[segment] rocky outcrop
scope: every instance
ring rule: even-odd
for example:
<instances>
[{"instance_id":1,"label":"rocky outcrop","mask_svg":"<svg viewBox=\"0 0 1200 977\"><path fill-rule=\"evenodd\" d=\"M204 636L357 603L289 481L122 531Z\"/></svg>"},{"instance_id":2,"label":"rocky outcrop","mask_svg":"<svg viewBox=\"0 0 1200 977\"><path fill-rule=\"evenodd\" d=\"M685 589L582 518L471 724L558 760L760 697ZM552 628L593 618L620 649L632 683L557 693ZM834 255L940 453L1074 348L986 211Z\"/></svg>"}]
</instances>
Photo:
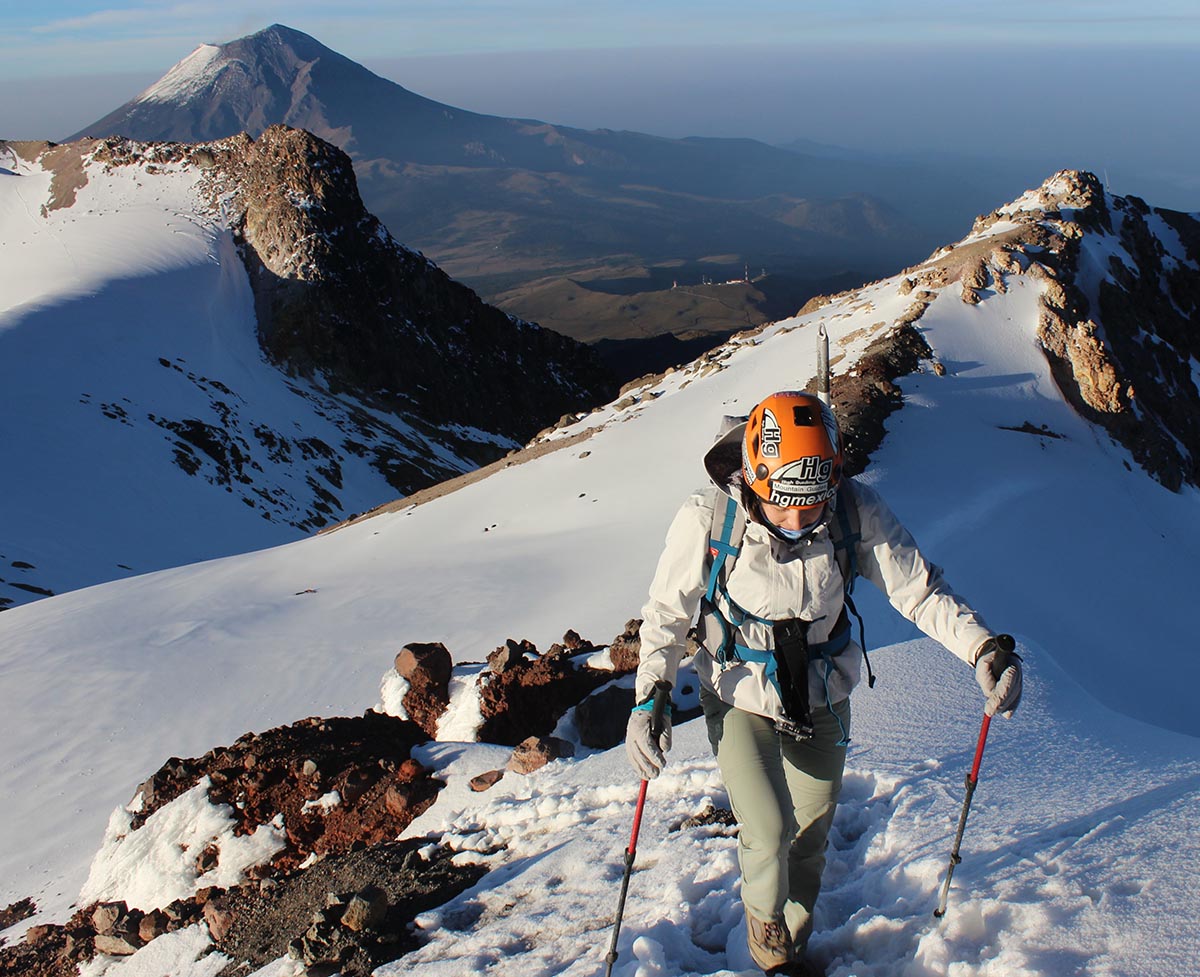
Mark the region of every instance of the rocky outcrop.
<instances>
[{"instance_id":1,"label":"rocky outcrop","mask_svg":"<svg viewBox=\"0 0 1200 977\"><path fill-rule=\"evenodd\" d=\"M171 758L135 789L130 808L130 833L144 829L148 820L198 786L235 821L234 836L249 836L268 823L280 829L284 846L264 863L249 866L235 885L205 886L200 878L220 865L224 854L218 838L194 853L195 893L149 911L115 900L91 902L65 923L33 926L22 943L0 948L0 977L74 977L80 964L98 955L129 956L164 934L194 925L206 926L215 949L251 970L287 954L312 973L339 971L349 977L368 974L416 946L409 924L416 914L443 903L478 880L485 868L457 863L452 854L423 840L394 841L434 800L442 785L410 753L429 736L419 723L370 711L358 718L311 718L240 738L194 759ZM531 642L510 640L494 651L477 687L484 718L478 739L514 745L506 768L479 774L468 786L485 791L506 776L524 776L576 752L573 742L551 734L558 721L582 700L606 716L607 738L620 742L629 706L612 695L632 697L631 690L615 688L591 700L588 694L622 674L587 663L604 651L571 630L541 655ZM435 728L447 697L453 667L448 650L438 643L410 643L396 656L395 667L419 695L403 702ZM632 620L608 649L624 668L637 668L637 620ZM3 910L10 926L36 910L26 899Z\"/></svg>"},{"instance_id":2,"label":"rocky outcrop","mask_svg":"<svg viewBox=\"0 0 1200 977\"><path fill-rule=\"evenodd\" d=\"M1037 334L1060 390L1082 416L1109 431L1155 479L1174 491L1184 484L1200 485L1200 332L1193 326L1200 312L1200 223L1195 216L1151 207L1138 198L1109 195L1094 174L1063 170L1016 202L979 218L967 240L938 250L927 262L905 271L898 284L899 294L912 297L909 306L846 375L833 377L832 394L846 440L846 471L859 473L884 436L883 420L902 403L896 380L933 356L916 326L941 289L958 283L962 302L976 306L990 294L1006 294L1011 276L1036 278L1042 291ZM945 366L932 362L933 373L944 376Z\"/></svg>"},{"instance_id":3,"label":"rocky outcrop","mask_svg":"<svg viewBox=\"0 0 1200 977\"><path fill-rule=\"evenodd\" d=\"M613 678L612 671L592 668L575 660L576 656L593 654L599 649L580 643L573 651L564 644L554 644L540 656L531 643L510 642L502 650L503 669L488 672L481 681L479 692L483 721L477 734L480 741L514 746L531 735L548 736L565 712L592 691ZM519 658L510 654L510 646L515 644L524 652Z\"/></svg>"},{"instance_id":4,"label":"rocky outcrop","mask_svg":"<svg viewBox=\"0 0 1200 977\"><path fill-rule=\"evenodd\" d=\"M518 743L505 770L519 774L529 774L541 768L553 760L572 757L575 753L574 746L569 742L557 737L530 736Z\"/></svg>"},{"instance_id":5,"label":"rocky outcrop","mask_svg":"<svg viewBox=\"0 0 1200 977\"><path fill-rule=\"evenodd\" d=\"M1108 430L1152 476L1169 489L1178 490L1183 484L1200 485L1200 333L1194 326L1200 311L1200 221L1191 215L1150 207L1141 199L1108 194L1095 174L1065 170L1046 182L1023 207L1001 215L1037 232L1036 247L1024 247L1018 262L1045 285L1038 333L1061 391L1083 416Z\"/></svg>"},{"instance_id":6,"label":"rocky outcrop","mask_svg":"<svg viewBox=\"0 0 1200 977\"><path fill-rule=\"evenodd\" d=\"M423 256L398 245L361 203L351 161L342 151L302 130L273 125L255 140L244 134L210 145L208 192L231 216L252 281L262 346L273 360L293 372L325 376L334 385L370 391L399 406L414 408L435 424L460 423L524 441L564 412L586 409L609 398L616 386L593 352L575 341L514 318L484 303L470 289L453 281Z\"/></svg>"},{"instance_id":7,"label":"rocky outcrop","mask_svg":"<svg viewBox=\"0 0 1200 977\"><path fill-rule=\"evenodd\" d=\"M884 422L888 416L903 405L902 392L895 382L900 377L916 371L922 361L931 358L933 354L924 338L913 324L928 305L918 300L910 308L911 318L905 317L886 334L871 344L851 371L831 379L831 396L843 435L844 469L848 475L857 475L865 469L871 453L879 447L886 433Z\"/></svg>"},{"instance_id":8,"label":"rocky outcrop","mask_svg":"<svg viewBox=\"0 0 1200 977\"><path fill-rule=\"evenodd\" d=\"M15 924L36 914L37 908L33 900L29 898L25 898L12 903L0 911L0 931L7 929Z\"/></svg>"},{"instance_id":9,"label":"rocky outcrop","mask_svg":"<svg viewBox=\"0 0 1200 977\"><path fill-rule=\"evenodd\" d=\"M251 834L257 828L281 817L287 844L273 859L271 871L289 871L309 857L345 852L357 844L371 844L397 836L411 820L432 802L441 786L408 752L428 737L417 724L370 711L358 718L312 718L257 734L248 734L227 747L216 748L198 759L172 758L135 791L134 831L154 813L208 777L210 802L228 805L238 834Z\"/></svg>"},{"instance_id":10,"label":"rocky outcrop","mask_svg":"<svg viewBox=\"0 0 1200 977\"><path fill-rule=\"evenodd\" d=\"M22 943L0 950L0 974L4 977L75 977L81 964L100 954L128 957L160 936L190 926L205 925L215 950L234 960L233 973L246 973L288 955L312 974L340 972L348 977L366 977L381 965L395 959L419 945L409 926L416 915L444 903L474 883L487 871L479 866L453 864L453 852L440 848L425 853L425 841L394 842L389 840L322 859L308 868L225 889L203 889L193 897L147 913L118 902L84 907L65 924L32 927Z\"/></svg>"},{"instance_id":11,"label":"rocky outcrop","mask_svg":"<svg viewBox=\"0 0 1200 977\"><path fill-rule=\"evenodd\" d=\"M0 950L0 975L74 975L78 964L98 953L126 957L164 933L200 923L206 925L216 948L236 959L262 965L288 952L292 941L296 958L313 965L337 963L345 974L364 974L414 945L406 933L411 916L451 897L483 874L481 868L452 866L447 853L417 854L426 842L393 843L406 826L433 802L442 784L408 754L427 737L417 724L370 711L360 718L313 718L241 738L195 759L172 758L135 790L130 831L141 830L149 818L193 788L207 782L207 799L235 820L234 836L247 836L266 823L282 824L285 845L268 862L249 867L238 884L228 887L201 886L193 895L149 912L114 900L87 905L65 924L34 927L23 943ZM195 855L197 879L218 865L223 854L216 840Z\"/></svg>"},{"instance_id":12,"label":"rocky outcrop","mask_svg":"<svg viewBox=\"0 0 1200 977\"><path fill-rule=\"evenodd\" d=\"M396 657L394 665L396 671L410 686L403 697L402 704L408 717L418 724L431 739L436 737L438 720L449 705L449 686L453 665L449 651L441 643L409 643Z\"/></svg>"},{"instance_id":13,"label":"rocky outcrop","mask_svg":"<svg viewBox=\"0 0 1200 977\"><path fill-rule=\"evenodd\" d=\"M202 170L199 186L215 216L232 228L253 288L260 344L268 358L287 373L310 378L334 395L348 393L371 406L450 440L453 451L477 464L489 463L565 414L588 409L613 397L617 382L591 348L490 307L418 253L400 245L362 204L350 159L340 150L305 131L272 125L255 140L244 134L212 143L141 143L116 137L42 149L43 163L52 162L64 196L87 179L86 160L109 167L140 165L150 175L169 167ZM373 450L376 465L398 491L408 493L455 474L430 457L425 464L413 460L413 451ZM201 432L203 451L210 442L230 453L217 431ZM363 414L360 425L376 429L379 419Z\"/></svg>"}]
</instances>

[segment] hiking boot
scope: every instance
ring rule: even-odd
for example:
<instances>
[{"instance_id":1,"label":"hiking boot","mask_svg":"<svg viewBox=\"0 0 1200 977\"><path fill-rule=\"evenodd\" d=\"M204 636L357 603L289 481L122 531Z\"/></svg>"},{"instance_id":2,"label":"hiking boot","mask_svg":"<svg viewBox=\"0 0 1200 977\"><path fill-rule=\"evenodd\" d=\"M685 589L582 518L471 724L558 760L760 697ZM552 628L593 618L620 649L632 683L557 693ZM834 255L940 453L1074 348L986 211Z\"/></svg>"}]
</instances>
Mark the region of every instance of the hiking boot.
<instances>
[{"instance_id":1,"label":"hiking boot","mask_svg":"<svg viewBox=\"0 0 1200 977\"><path fill-rule=\"evenodd\" d=\"M779 972L794 960L791 937L786 925L781 917L768 921L763 921L746 912L748 946L752 959L766 974L774 974Z\"/></svg>"}]
</instances>

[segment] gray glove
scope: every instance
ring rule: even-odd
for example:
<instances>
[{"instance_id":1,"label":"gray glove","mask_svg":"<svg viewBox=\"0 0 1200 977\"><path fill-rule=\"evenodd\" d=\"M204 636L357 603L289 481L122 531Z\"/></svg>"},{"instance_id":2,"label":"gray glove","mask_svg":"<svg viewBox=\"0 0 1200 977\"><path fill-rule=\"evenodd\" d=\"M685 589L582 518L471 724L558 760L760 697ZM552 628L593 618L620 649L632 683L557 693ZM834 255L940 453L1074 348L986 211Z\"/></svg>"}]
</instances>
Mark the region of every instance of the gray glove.
<instances>
[{"instance_id":1,"label":"gray glove","mask_svg":"<svg viewBox=\"0 0 1200 977\"><path fill-rule=\"evenodd\" d=\"M992 716L999 712L1006 718L1011 718L1020 702L1022 691L1021 657L1011 650L1007 656L1007 662L999 677L995 674L993 668L1000 654L1002 643L1010 649L1015 645L1010 635L1001 635L985 642L981 647L975 666L976 679L986 698L985 715Z\"/></svg>"},{"instance_id":2,"label":"gray glove","mask_svg":"<svg viewBox=\"0 0 1200 977\"><path fill-rule=\"evenodd\" d=\"M631 714L626 733L626 748L630 762L641 778L647 780L656 778L665 766L665 754L671 747L672 742L671 721L669 711L662 716L663 730L656 742L650 730L652 715L648 709L635 709Z\"/></svg>"}]
</instances>

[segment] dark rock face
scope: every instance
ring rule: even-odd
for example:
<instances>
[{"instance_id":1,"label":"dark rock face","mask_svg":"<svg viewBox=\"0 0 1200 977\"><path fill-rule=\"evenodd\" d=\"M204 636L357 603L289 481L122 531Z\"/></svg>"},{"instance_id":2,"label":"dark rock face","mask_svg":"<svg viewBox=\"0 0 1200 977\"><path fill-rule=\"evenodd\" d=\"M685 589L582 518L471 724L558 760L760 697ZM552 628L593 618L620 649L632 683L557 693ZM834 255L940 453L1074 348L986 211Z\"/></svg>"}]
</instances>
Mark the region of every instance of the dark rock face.
<instances>
[{"instance_id":1,"label":"dark rock face","mask_svg":"<svg viewBox=\"0 0 1200 977\"><path fill-rule=\"evenodd\" d=\"M217 948L232 958L258 967L286 954L311 968L333 968L350 977L364 977L383 963L393 960L420 944L408 926L416 915L451 899L487 873L481 866L453 866L450 851L438 850L426 861L417 851L425 842L387 842L326 859L303 872L284 878L266 895L252 889L239 889L230 893L231 924Z\"/></svg>"},{"instance_id":2,"label":"dark rock face","mask_svg":"<svg viewBox=\"0 0 1200 977\"><path fill-rule=\"evenodd\" d=\"M441 786L409 752L428 736L418 723L369 712L359 718L312 718L257 734L251 733L195 759L172 758L136 789L142 803L131 824L135 832L155 812L208 778L210 801L227 806L243 836L281 815L287 844L269 863L247 869L245 880L231 888L203 887L193 896L147 913L118 901L84 906L65 924L34 927L22 944L0 948L0 977L73 977L79 964L100 953L126 957L163 934L203 922L217 950L236 960L235 973L257 968L287 953L313 974L341 972L349 977L364 977L418 945L409 925L415 915L445 902L474 883L487 871L483 867L454 865L451 851L429 849L426 840L393 841L432 802ZM563 715L596 688L614 679L614 672L591 668L577 660L600 649L570 630L541 656L530 642L509 640L496 651L494 667L480 675L485 720L479 739L515 745L507 769L484 772L469 782L472 790L485 791L506 775L530 774L553 760L574 755L574 744L547 734ZM411 643L396 656L396 668L429 703L445 699L452 669L450 653L438 643ZM195 856L198 874L220 863L221 850L212 843ZM629 707L599 695L595 707L615 710L622 734ZM28 899L4 910L10 925L36 911ZM636 640L637 622L632 620L614 644ZM441 712L431 707L424 720L435 726Z\"/></svg>"},{"instance_id":3,"label":"dark rock face","mask_svg":"<svg viewBox=\"0 0 1200 977\"><path fill-rule=\"evenodd\" d=\"M337 148L304 131L273 125L255 141L244 135L211 144L210 192L232 202L255 295L261 343L271 359L292 372L327 376L332 385L372 392L398 406L416 410L434 424L464 424L523 441L566 412L589 408L615 394L616 386L594 352L574 341L513 318L484 303L470 289L453 281L420 254L401 247L362 205L350 159Z\"/></svg>"},{"instance_id":4,"label":"dark rock face","mask_svg":"<svg viewBox=\"0 0 1200 977\"><path fill-rule=\"evenodd\" d=\"M631 619L626 624L622 634L613 639L609 647L609 657L615 669L619 672L626 672L635 670L640 662L640 627L642 623L640 619Z\"/></svg>"},{"instance_id":5,"label":"dark rock face","mask_svg":"<svg viewBox=\"0 0 1200 977\"><path fill-rule=\"evenodd\" d=\"M922 360L932 356L932 350L911 322L904 322L868 347L852 375L835 376L831 381L831 399L842 431L844 451L844 469L847 475L857 475L865 469L871 453L879 447L885 435L884 422L889 415L903 405L902 393L895 380L916 370Z\"/></svg>"},{"instance_id":6,"label":"dark rock face","mask_svg":"<svg viewBox=\"0 0 1200 977\"><path fill-rule=\"evenodd\" d=\"M204 170L200 185L212 208L232 225L253 289L260 344L269 359L290 375L306 377L334 397L350 396L375 411L343 406L360 435L339 448L368 458L397 490L406 494L462 472L421 445L433 439L470 464L487 464L563 416L588 409L613 397L617 382L591 348L495 309L419 254L398 244L362 203L350 159L340 150L305 131L272 125L256 141L244 134L207 144L141 143L115 137L57 148L77 163L87 153L104 166L141 165L149 176L164 164L182 164ZM310 460L328 498L312 515L317 527L327 521L342 483L337 446L291 442L277 432L215 428L192 419L150 418L177 438L179 466L192 473L214 466L218 483L246 482L253 440L282 458L299 454ZM191 378L204 388L220 386L203 378Z\"/></svg>"},{"instance_id":7,"label":"dark rock face","mask_svg":"<svg viewBox=\"0 0 1200 977\"><path fill-rule=\"evenodd\" d=\"M340 939L328 941L323 930L299 956L331 953L347 974L362 974L412 947L412 939L402 935L413 914L451 897L483 874L483 869L454 867L446 854L435 854L433 870L415 852L425 841L397 847L392 840L434 800L441 785L408 752L427 737L415 723L368 711L362 718L308 719L259 734L249 734L193 760L173 758L137 788L143 803L132 825L135 831L155 812L208 777L210 801L227 805L242 836L282 814L287 846L268 864L250 868L246 881L230 889L202 888L195 896L148 913L119 902L85 906L67 924L40 927L24 943L0 950L0 975L74 975L78 963L98 953L127 956L164 933L203 921L218 949L261 965L287 952L289 941L304 938L315 910L328 910L330 894L345 896L335 927ZM197 869L213 866L221 857L214 844L198 854Z\"/></svg>"},{"instance_id":8,"label":"dark rock face","mask_svg":"<svg viewBox=\"0 0 1200 977\"><path fill-rule=\"evenodd\" d=\"M6 929L25 919L30 918L38 911L33 900L29 898L25 898L12 903L0 911L0 930Z\"/></svg>"},{"instance_id":9,"label":"dark rock face","mask_svg":"<svg viewBox=\"0 0 1200 977\"><path fill-rule=\"evenodd\" d=\"M1095 174L1063 170L1014 206L978 218L973 231L979 234L1002 220L1014 227L941 250L925 263L907 271L899 286L900 294L913 296L908 309L857 363L852 375L833 377L832 394L844 435L847 473L859 473L883 438L885 417L902 404L896 378L914 371L932 354L916 326L938 290L958 281L963 303L976 306L989 292L1005 294L1008 276L1029 275L1042 285L1038 336L1061 392L1082 416L1109 431L1160 484L1177 492L1183 484L1200 485L1200 377L1193 364L1200 362L1200 333L1193 327L1200 313L1200 222L1192 215L1150 207L1138 198L1108 195ZM823 297L809 303L801 313L814 311L831 299ZM945 375L944 364L931 363L934 374Z\"/></svg>"}]
</instances>

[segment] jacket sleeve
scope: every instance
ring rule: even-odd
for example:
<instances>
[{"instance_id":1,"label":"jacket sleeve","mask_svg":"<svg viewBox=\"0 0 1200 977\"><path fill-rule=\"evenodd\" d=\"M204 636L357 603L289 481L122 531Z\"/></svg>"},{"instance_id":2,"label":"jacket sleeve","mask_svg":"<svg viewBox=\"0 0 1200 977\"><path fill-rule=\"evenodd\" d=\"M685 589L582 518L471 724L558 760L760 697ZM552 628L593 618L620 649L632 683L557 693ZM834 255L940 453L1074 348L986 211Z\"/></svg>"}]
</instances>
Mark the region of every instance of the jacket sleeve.
<instances>
[{"instance_id":1,"label":"jacket sleeve","mask_svg":"<svg viewBox=\"0 0 1200 977\"><path fill-rule=\"evenodd\" d=\"M636 701L642 702L652 693L655 682L664 680L674 685L678 666L686 651L686 637L707 586L706 565L712 518L711 500L702 492L694 495L685 502L673 520L650 588L648 601L643 608L640 632L640 661L636 681Z\"/></svg>"},{"instance_id":2,"label":"jacket sleeve","mask_svg":"<svg viewBox=\"0 0 1200 977\"><path fill-rule=\"evenodd\" d=\"M875 491L859 482L854 482L854 490L859 512L861 538L858 550L860 572L886 595L893 606L923 632L938 641L959 658L973 666L981 645L993 635L978 613L953 591L943 577L941 568L928 562L918 548L914 539Z\"/></svg>"}]
</instances>

